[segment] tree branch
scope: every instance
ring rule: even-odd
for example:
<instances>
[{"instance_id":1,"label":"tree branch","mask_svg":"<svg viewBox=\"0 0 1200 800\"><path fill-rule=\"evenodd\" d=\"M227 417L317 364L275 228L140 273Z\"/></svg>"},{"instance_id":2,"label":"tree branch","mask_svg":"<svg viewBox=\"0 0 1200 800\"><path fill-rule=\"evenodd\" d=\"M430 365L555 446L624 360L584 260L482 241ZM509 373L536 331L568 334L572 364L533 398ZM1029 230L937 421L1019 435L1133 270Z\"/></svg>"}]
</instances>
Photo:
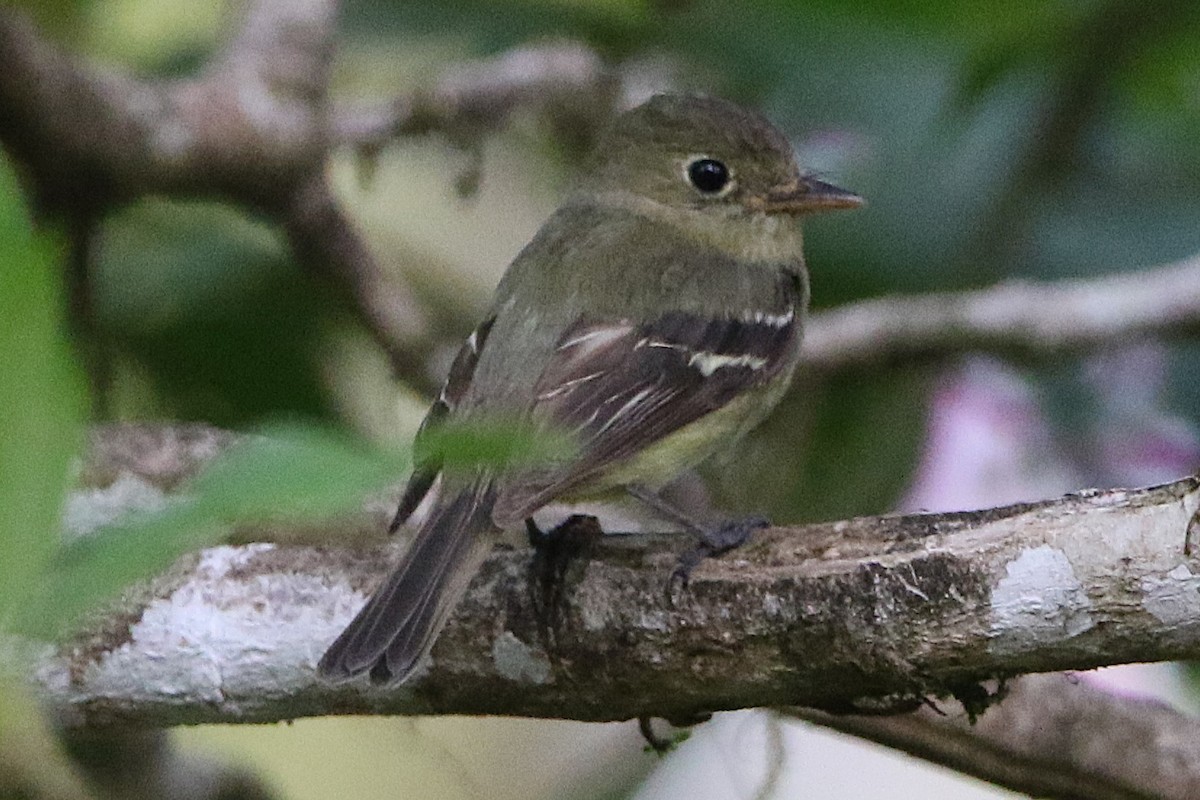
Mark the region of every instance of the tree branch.
<instances>
[{"instance_id":1,"label":"tree branch","mask_svg":"<svg viewBox=\"0 0 1200 800\"><path fill-rule=\"evenodd\" d=\"M63 732L64 744L75 762L87 777L90 791L89 797L99 800L157 800L168 797L195 800L270 800L277 796L255 774L243 767L226 764L206 756L180 751L166 731L128 728L117 731L110 729L72 729Z\"/></svg>"},{"instance_id":2,"label":"tree branch","mask_svg":"<svg viewBox=\"0 0 1200 800\"><path fill-rule=\"evenodd\" d=\"M1200 331L1200 257L1193 257L1174 264L1094 278L1039 284L1012 282L972 292L944 293L863 301L814 314L807 329L802 356L807 364L829 370L976 350L1035 356L1090 349L1105 343L1152 335L1176 335Z\"/></svg>"},{"instance_id":3,"label":"tree branch","mask_svg":"<svg viewBox=\"0 0 1200 800\"><path fill-rule=\"evenodd\" d=\"M328 713L493 714L608 720L644 715L683 719L703 711L756 706L802 705L844 711L955 692L987 677L1196 656L1200 651L1200 564L1183 553L1185 532L1200 506L1200 478L1149 489L1081 493L1050 501L976 512L869 518L766 531L742 551L698 568L689 591L669 603L663 586L679 549L686 545L671 537L610 537L596 546L593 558L567 579L561 624L545 632L530 601L528 551L498 551L489 559L434 649L432 667L398 690L322 683L314 673L315 660L388 569L388 552L264 544L213 548L181 560L169 573L126 597L40 665L37 674L45 698L74 724L265 721ZM87 466L84 475L108 477L72 501L110 509L114 496L144 497L161 463L172 484L215 451L220 435L152 435L143 427L108 428L98 438L128 440L103 452L120 453L126 467ZM383 526L388 509L377 505L328 529L328 542L349 526Z\"/></svg>"},{"instance_id":4,"label":"tree branch","mask_svg":"<svg viewBox=\"0 0 1200 800\"><path fill-rule=\"evenodd\" d=\"M384 271L339 206L325 175L333 148L348 144L369 155L392 138L443 131L458 145L473 146L483 134L500 128L518 105L549 109L566 130L594 131L615 106L617 84L596 54L579 44L565 43L519 48L497 58L465 64L446 72L431 88L373 106L335 109L327 93L336 37L337 0L251 0L229 45L197 77L185 80L147 80L83 64L41 38L24 17L14 10L0 10L0 141L23 163L39 214L67 216L86 229L110 209L148 195L212 198L237 204L281 224L300 262L344 289L365 325L402 374L420 376L432 343L425 309L399 275Z\"/></svg>"},{"instance_id":5,"label":"tree branch","mask_svg":"<svg viewBox=\"0 0 1200 800\"><path fill-rule=\"evenodd\" d=\"M466 63L446 71L432 87L379 103L340 108L333 123L337 142L361 148L378 148L392 138L441 132L474 134L499 129L516 108L529 107L561 113L566 107L577 113L587 111L596 122L612 114L615 107L617 80L595 52L573 41L519 47L490 59Z\"/></svg>"},{"instance_id":6,"label":"tree branch","mask_svg":"<svg viewBox=\"0 0 1200 800\"><path fill-rule=\"evenodd\" d=\"M926 707L909 714L890 717L838 715L812 709L791 709L784 714L893 747L918 757L1032 796L1062 800L1183 800L1200 796L1200 721L1153 700L1113 695L1069 674L1025 676L1010 683L1003 701L988 708L974 724L959 704L939 701L937 710Z\"/></svg>"},{"instance_id":7,"label":"tree branch","mask_svg":"<svg viewBox=\"0 0 1200 800\"><path fill-rule=\"evenodd\" d=\"M31 171L33 188L48 212L77 208L87 198L89 207L100 212L112 205L153 193L223 198L255 207L269 207L324 157L323 88L332 51L336 4L331 0L286 3L258 0L247 8L245 28L200 77L181 81L150 81L80 63L41 38L20 13L6 8L0 16L0 138Z\"/></svg>"}]
</instances>

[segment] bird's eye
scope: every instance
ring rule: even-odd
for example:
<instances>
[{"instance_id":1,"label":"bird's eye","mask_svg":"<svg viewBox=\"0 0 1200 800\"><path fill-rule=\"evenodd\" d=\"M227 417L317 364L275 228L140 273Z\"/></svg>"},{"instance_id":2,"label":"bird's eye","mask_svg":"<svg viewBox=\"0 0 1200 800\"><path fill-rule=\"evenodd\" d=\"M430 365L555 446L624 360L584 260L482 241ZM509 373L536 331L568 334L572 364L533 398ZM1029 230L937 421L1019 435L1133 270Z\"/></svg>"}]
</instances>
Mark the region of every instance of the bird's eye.
<instances>
[{"instance_id":1,"label":"bird's eye","mask_svg":"<svg viewBox=\"0 0 1200 800\"><path fill-rule=\"evenodd\" d=\"M686 172L688 179L694 187L704 194L713 195L720 193L728 184L730 180L730 173L728 168L723 162L709 158L702 158L694 160L687 166Z\"/></svg>"}]
</instances>

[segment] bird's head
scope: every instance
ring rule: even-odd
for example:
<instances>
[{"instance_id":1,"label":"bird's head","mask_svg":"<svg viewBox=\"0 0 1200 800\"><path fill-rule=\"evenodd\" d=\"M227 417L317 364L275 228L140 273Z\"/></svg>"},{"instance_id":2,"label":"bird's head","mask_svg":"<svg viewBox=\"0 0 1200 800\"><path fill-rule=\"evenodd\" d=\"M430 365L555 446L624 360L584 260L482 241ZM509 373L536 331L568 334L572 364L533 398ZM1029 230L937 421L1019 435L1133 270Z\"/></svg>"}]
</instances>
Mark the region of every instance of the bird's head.
<instances>
[{"instance_id":1,"label":"bird's head","mask_svg":"<svg viewBox=\"0 0 1200 800\"><path fill-rule=\"evenodd\" d=\"M827 210L858 207L863 201L859 196L811 177L796 162L793 147L781 132L761 116L724 100L694 95L664 93L617 117L598 143L584 181L586 191L632 195L669 207L725 217L745 215L799 215Z\"/></svg>"}]
</instances>

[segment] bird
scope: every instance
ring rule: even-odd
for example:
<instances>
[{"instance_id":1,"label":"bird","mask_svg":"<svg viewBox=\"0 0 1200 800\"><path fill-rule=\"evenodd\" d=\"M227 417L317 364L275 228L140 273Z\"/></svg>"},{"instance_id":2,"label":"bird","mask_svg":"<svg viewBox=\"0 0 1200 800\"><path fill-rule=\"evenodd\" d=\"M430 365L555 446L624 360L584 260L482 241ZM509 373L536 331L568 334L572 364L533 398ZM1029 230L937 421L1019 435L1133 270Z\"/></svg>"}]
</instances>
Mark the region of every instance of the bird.
<instances>
[{"instance_id":1,"label":"bird","mask_svg":"<svg viewBox=\"0 0 1200 800\"><path fill-rule=\"evenodd\" d=\"M489 310L461 347L415 441L441 426L500 418L522 420L538 430L566 431L576 446L569 457L508 469L483 466L451 471L434 456L417 460L392 524L395 531L421 506L429 509L397 565L320 659L318 670L326 679L342 682L367 673L374 684L397 685L419 665L501 532L519 528L550 503L598 500L624 494L669 514L671 505L658 492L676 476L730 445L761 421L785 393L796 365L810 296L799 218L817 212L858 207L863 199L801 169L788 138L761 115L726 100L699 94L660 94L616 116L597 142L574 189L509 266L499 283Z\"/></svg>"}]
</instances>

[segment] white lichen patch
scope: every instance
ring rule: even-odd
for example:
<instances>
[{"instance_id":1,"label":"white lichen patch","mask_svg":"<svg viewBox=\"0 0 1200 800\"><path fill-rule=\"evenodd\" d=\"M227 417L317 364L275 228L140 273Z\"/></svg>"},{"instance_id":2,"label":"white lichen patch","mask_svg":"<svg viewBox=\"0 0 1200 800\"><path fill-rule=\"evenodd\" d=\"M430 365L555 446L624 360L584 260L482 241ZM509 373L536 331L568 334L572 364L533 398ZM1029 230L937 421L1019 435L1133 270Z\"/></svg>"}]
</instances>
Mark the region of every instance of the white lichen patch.
<instances>
[{"instance_id":1,"label":"white lichen patch","mask_svg":"<svg viewBox=\"0 0 1200 800\"><path fill-rule=\"evenodd\" d=\"M64 527L69 537L86 536L133 513L160 511L168 505L167 494L157 486L130 472L123 472L111 484L104 488L90 489L74 492L68 497L63 514Z\"/></svg>"},{"instance_id":2,"label":"white lichen patch","mask_svg":"<svg viewBox=\"0 0 1200 800\"><path fill-rule=\"evenodd\" d=\"M149 603L119 646L76 666L76 681L67 694L121 697L134 704L193 705L199 702L221 704L234 713L250 713L267 686L285 694L316 680L315 661L366 599L347 584L331 584L319 577L286 570L257 568L253 560L275 548L271 543L239 547L222 546L204 550L190 577L167 596Z\"/></svg>"},{"instance_id":3,"label":"white lichen patch","mask_svg":"<svg viewBox=\"0 0 1200 800\"><path fill-rule=\"evenodd\" d=\"M761 603L764 616L769 619L781 617L785 606L779 596L771 593L765 593L762 598Z\"/></svg>"},{"instance_id":4,"label":"white lichen patch","mask_svg":"<svg viewBox=\"0 0 1200 800\"><path fill-rule=\"evenodd\" d=\"M646 631L653 631L663 633L668 632L671 627L671 622L669 613L665 611L649 609L650 610L642 610L636 617L635 624L638 629Z\"/></svg>"},{"instance_id":5,"label":"white lichen patch","mask_svg":"<svg viewBox=\"0 0 1200 800\"><path fill-rule=\"evenodd\" d=\"M1091 604L1070 563L1063 551L1046 545L1023 550L1018 557L1006 565L1006 573L992 593L991 625L992 638L988 648L998 653L1019 651L1077 636L1093 627L1095 623L1089 611Z\"/></svg>"},{"instance_id":6,"label":"white lichen patch","mask_svg":"<svg viewBox=\"0 0 1200 800\"><path fill-rule=\"evenodd\" d=\"M600 602L588 602L586 597L576 599L579 620L583 629L588 632L596 632L604 630L609 622L609 615L605 606Z\"/></svg>"},{"instance_id":7,"label":"white lichen patch","mask_svg":"<svg viewBox=\"0 0 1200 800\"><path fill-rule=\"evenodd\" d=\"M1161 576L1148 576L1142 579L1140 588L1144 595L1143 608L1162 623L1172 626L1197 623L1200 619L1200 576L1194 575L1186 565L1182 564Z\"/></svg>"},{"instance_id":8,"label":"white lichen patch","mask_svg":"<svg viewBox=\"0 0 1200 800\"><path fill-rule=\"evenodd\" d=\"M550 678L551 665L545 653L521 641L511 631L504 631L493 641L492 652L493 662L498 673L509 680L526 683L545 684Z\"/></svg>"}]
</instances>

